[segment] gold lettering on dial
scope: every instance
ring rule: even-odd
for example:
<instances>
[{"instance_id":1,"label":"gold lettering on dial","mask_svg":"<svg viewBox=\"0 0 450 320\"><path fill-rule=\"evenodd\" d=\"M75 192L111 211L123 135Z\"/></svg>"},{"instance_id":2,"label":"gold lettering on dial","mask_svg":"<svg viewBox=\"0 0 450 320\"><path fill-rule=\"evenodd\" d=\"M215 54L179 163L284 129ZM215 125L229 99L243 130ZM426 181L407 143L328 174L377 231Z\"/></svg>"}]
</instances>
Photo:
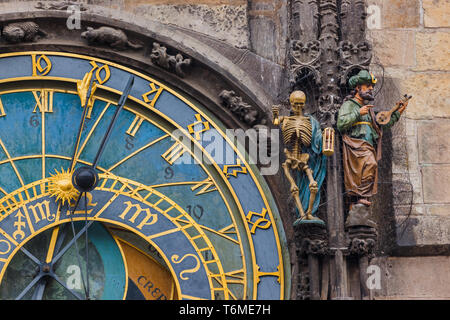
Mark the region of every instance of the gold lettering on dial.
<instances>
[{"instance_id":1,"label":"gold lettering on dial","mask_svg":"<svg viewBox=\"0 0 450 320\"><path fill-rule=\"evenodd\" d=\"M39 91L32 91L34 97L36 102L36 104L33 110L33 113L36 113L38 111L41 113L53 113L53 91L47 90L41 90Z\"/></svg>"},{"instance_id":2,"label":"gold lettering on dial","mask_svg":"<svg viewBox=\"0 0 450 320\"><path fill-rule=\"evenodd\" d=\"M257 228L264 229L268 229L271 225L271 221L267 219L266 218L267 210L268 209L264 208L261 213L258 213L250 211L247 215L246 218L247 222L252 225L251 232L253 234L255 233L256 229ZM252 220L253 216L260 217L253 221Z\"/></svg>"},{"instance_id":3,"label":"gold lettering on dial","mask_svg":"<svg viewBox=\"0 0 450 320\"><path fill-rule=\"evenodd\" d=\"M190 134L194 134L195 138L197 141L201 140L201 134L204 132L209 130L210 128L209 122L205 121L202 121L201 115L200 114L196 114L195 116L197 120L197 121L193 123L188 126L188 130ZM197 128L201 125L201 129Z\"/></svg>"},{"instance_id":4,"label":"gold lettering on dial","mask_svg":"<svg viewBox=\"0 0 450 320\"><path fill-rule=\"evenodd\" d=\"M174 162L184 154L185 150L183 146L180 142L176 142L161 156L171 165L173 165Z\"/></svg>"},{"instance_id":5,"label":"gold lettering on dial","mask_svg":"<svg viewBox=\"0 0 450 320\"><path fill-rule=\"evenodd\" d=\"M46 200L33 205L29 205L28 207L31 211L34 218L35 223L39 223L42 220L46 220L50 222L54 220L55 220L55 215L50 212L50 206L49 208L50 202Z\"/></svg>"},{"instance_id":6,"label":"gold lettering on dial","mask_svg":"<svg viewBox=\"0 0 450 320\"><path fill-rule=\"evenodd\" d=\"M208 178L197 184L192 187L191 188L192 191L196 191L194 190L201 188L196 194L196 195L200 195L214 191L218 190L217 189L211 177L208 177Z\"/></svg>"},{"instance_id":7,"label":"gold lettering on dial","mask_svg":"<svg viewBox=\"0 0 450 320\"><path fill-rule=\"evenodd\" d=\"M126 132L129 135L133 137L135 137L135 136L137 132L140 128L142 124L145 119L142 117L138 115L137 114L135 118Z\"/></svg>"},{"instance_id":8,"label":"gold lettering on dial","mask_svg":"<svg viewBox=\"0 0 450 320\"><path fill-rule=\"evenodd\" d=\"M49 58L45 55L41 55L37 58L37 54L33 54L31 55L32 59L32 75L35 76L44 76L48 74L51 70L52 66L52 64Z\"/></svg>"},{"instance_id":9,"label":"gold lettering on dial","mask_svg":"<svg viewBox=\"0 0 450 320\"><path fill-rule=\"evenodd\" d=\"M92 72L96 71L95 76L97 81L100 85L103 84L110 79L111 75L110 69L108 65L106 65L106 64L101 67L99 67L95 61L91 61L90 63L92 66L93 67L91 71Z\"/></svg>"},{"instance_id":10,"label":"gold lettering on dial","mask_svg":"<svg viewBox=\"0 0 450 320\"><path fill-rule=\"evenodd\" d=\"M145 226L151 225L156 223L158 219L158 217L156 214L152 214L149 208L144 209L138 204L132 204L131 201L124 202L124 203L127 207L122 213L122 214L118 216L123 220L125 220L126 216L134 207L135 211L133 215L132 215L130 219L127 220L131 222L132 224L136 223L136 219L142 214L140 213L144 213L145 216L136 228L140 230Z\"/></svg>"},{"instance_id":11,"label":"gold lettering on dial","mask_svg":"<svg viewBox=\"0 0 450 320\"><path fill-rule=\"evenodd\" d=\"M163 88L162 87L156 88L156 86L152 81L149 85L151 89L151 90L147 92L142 95L144 101L152 107L154 107L156 102L161 94L163 90ZM155 94L150 100L149 96L153 94L155 93Z\"/></svg>"},{"instance_id":12,"label":"gold lettering on dial","mask_svg":"<svg viewBox=\"0 0 450 320\"><path fill-rule=\"evenodd\" d=\"M182 262L184 260L190 257L194 258L195 262L195 266L193 268L184 270L181 272L180 273L180 278L183 280L187 280L190 278L188 277L183 275L187 273L192 273L190 274L197 272L200 268L200 261L198 257L196 255L192 254L187 254L185 255L181 258L178 257L180 256L176 255L176 254L171 257L171 261L176 264L178 264Z\"/></svg>"}]
</instances>

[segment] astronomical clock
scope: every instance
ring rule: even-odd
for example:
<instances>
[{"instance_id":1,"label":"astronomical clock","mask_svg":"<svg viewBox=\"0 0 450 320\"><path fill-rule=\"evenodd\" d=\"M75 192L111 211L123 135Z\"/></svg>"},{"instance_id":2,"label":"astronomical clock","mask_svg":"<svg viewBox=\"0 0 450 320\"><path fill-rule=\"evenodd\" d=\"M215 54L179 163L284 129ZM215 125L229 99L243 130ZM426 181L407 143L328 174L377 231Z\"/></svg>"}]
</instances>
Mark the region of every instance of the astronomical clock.
<instances>
[{"instance_id":1,"label":"astronomical clock","mask_svg":"<svg viewBox=\"0 0 450 320\"><path fill-rule=\"evenodd\" d=\"M255 166L249 164L238 145L225 134L225 127L193 97L178 92L162 79L156 79L112 62L86 56L56 52L24 52L0 54L0 299L46 299L160 300L181 299L283 299L289 296L289 266L279 214L265 182ZM223 152L223 161L217 161L216 152ZM215 137L213 153L211 146L211 136Z\"/></svg>"}]
</instances>

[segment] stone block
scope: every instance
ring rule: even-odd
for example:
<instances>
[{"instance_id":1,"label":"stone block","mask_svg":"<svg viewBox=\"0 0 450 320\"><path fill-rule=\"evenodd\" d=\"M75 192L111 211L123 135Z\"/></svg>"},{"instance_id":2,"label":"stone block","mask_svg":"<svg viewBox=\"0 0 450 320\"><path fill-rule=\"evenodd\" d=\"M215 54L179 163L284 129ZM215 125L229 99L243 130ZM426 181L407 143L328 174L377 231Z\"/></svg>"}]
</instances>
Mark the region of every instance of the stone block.
<instances>
[{"instance_id":1,"label":"stone block","mask_svg":"<svg viewBox=\"0 0 450 320\"><path fill-rule=\"evenodd\" d=\"M450 245L450 219L446 216L429 216L425 214L419 216L415 215L405 216L396 216L397 245L401 247L411 247L431 245ZM408 211L407 208L403 208L404 213ZM416 211L413 210L412 213Z\"/></svg>"},{"instance_id":2,"label":"stone block","mask_svg":"<svg viewBox=\"0 0 450 320\"><path fill-rule=\"evenodd\" d=\"M381 270L381 289L374 292L377 299L450 299L450 284L448 276L450 268L450 257L442 256L433 256L429 257L400 257L378 258L373 260L371 264L379 266Z\"/></svg>"},{"instance_id":3,"label":"stone block","mask_svg":"<svg viewBox=\"0 0 450 320\"><path fill-rule=\"evenodd\" d=\"M368 38L373 44L373 53L379 63L386 67L396 66L409 67L415 66L415 34L413 31L397 30L393 31L389 30L372 30L367 33Z\"/></svg>"},{"instance_id":4,"label":"stone block","mask_svg":"<svg viewBox=\"0 0 450 320\"><path fill-rule=\"evenodd\" d=\"M440 70L438 71L450 70L450 60L448 56L448 50L450 43L450 32L418 32L416 35L416 56L417 64L415 70L425 71L426 70Z\"/></svg>"},{"instance_id":5,"label":"stone block","mask_svg":"<svg viewBox=\"0 0 450 320\"><path fill-rule=\"evenodd\" d=\"M450 96L446 93L450 85L450 78L444 73L417 73L403 72L403 78L399 78L398 83L402 93L407 93L413 96L413 99L410 101L405 113L406 117L414 119L430 119L438 117L450 117Z\"/></svg>"},{"instance_id":6,"label":"stone block","mask_svg":"<svg viewBox=\"0 0 450 320\"><path fill-rule=\"evenodd\" d=\"M437 27L450 27L450 18L449 20L450 12L450 6L448 0L422 0L424 13L424 26L428 28Z\"/></svg>"},{"instance_id":7,"label":"stone block","mask_svg":"<svg viewBox=\"0 0 450 320\"><path fill-rule=\"evenodd\" d=\"M383 29L402 28L412 28L419 27L420 23L420 4L418 0L368 0L367 3L368 6L375 6L379 8L381 19L381 26Z\"/></svg>"},{"instance_id":8,"label":"stone block","mask_svg":"<svg viewBox=\"0 0 450 320\"><path fill-rule=\"evenodd\" d=\"M418 124L418 140L419 162L421 164L450 164L450 139L448 139L448 132L450 132L450 120L444 119L436 119L431 121L420 121Z\"/></svg>"},{"instance_id":9,"label":"stone block","mask_svg":"<svg viewBox=\"0 0 450 320\"><path fill-rule=\"evenodd\" d=\"M450 165L432 165L430 166L426 166L422 168L423 193L424 203L429 204L435 204L450 203Z\"/></svg>"},{"instance_id":10,"label":"stone block","mask_svg":"<svg viewBox=\"0 0 450 320\"><path fill-rule=\"evenodd\" d=\"M444 204L442 205L428 205L426 206L426 210L428 215L441 216L445 216L448 218L450 218L450 205L448 204Z\"/></svg>"}]
</instances>

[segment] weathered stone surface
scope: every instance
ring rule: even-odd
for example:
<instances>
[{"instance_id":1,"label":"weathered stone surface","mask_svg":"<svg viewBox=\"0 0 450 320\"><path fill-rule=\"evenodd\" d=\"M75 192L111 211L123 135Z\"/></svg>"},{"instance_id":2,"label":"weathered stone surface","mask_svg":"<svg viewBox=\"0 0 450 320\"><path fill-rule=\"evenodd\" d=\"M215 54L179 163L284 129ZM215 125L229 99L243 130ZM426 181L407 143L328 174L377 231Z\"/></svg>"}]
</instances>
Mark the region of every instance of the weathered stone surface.
<instances>
[{"instance_id":1,"label":"weathered stone surface","mask_svg":"<svg viewBox=\"0 0 450 320\"><path fill-rule=\"evenodd\" d=\"M158 5L141 3L133 6L133 13L138 14L152 20L167 24L172 24L184 28L206 34L219 40L225 41L239 48L247 48L249 44L249 34L247 24L247 5L218 5L214 6L203 4L189 4L167 5L162 4Z\"/></svg>"},{"instance_id":2,"label":"weathered stone surface","mask_svg":"<svg viewBox=\"0 0 450 320\"><path fill-rule=\"evenodd\" d=\"M399 79L399 85L403 93L407 93L413 96L413 97L408 106L405 114L408 118L419 119L430 119L436 117L450 117L450 96L446 93L450 85L450 78L444 74L440 73L415 73L403 72L403 78Z\"/></svg>"},{"instance_id":3,"label":"weathered stone surface","mask_svg":"<svg viewBox=\"0 0 450 320\"><path fill-rule=\"evenodd\" d=\"M440 256L433 256L431 257L395 257L385 258L385 257L374 259L371 264L381 267L381 286L380 290L375 290L375 295L377 299L450 299L450 282L448 277L448 273L450 269L450 257Z\"/></svg>"},{"instance_id":4,"label":"weathered stone surface","mask_svg":"<svg viewBox=\"0 0 450 320\"><path fill-rule=\"evenodd\" d=\"M392 179L393 201L394 205L409 205L415 203L423 203L422 184L420 179L420 175L416 174L410 174L406 173L404 174L393 174Z\"/></svg>"},{"instance_id":5,"label":"weathered stone surface","mask_svg":"<svg viewBox=\"0 0 450 320\"><path fill-rule=\"evenodd\" d=\"M419 162L422 164L450 164L450 139L448 139L448 132L450 132L450 120L446 119L436 119L431 121L419 121L418 126L418 136Z\"/></svg>"},{"instance_id":6,"label":"weathered stone surface","mask_svg":"<svg viewBox=\"0 0 450 320\"><path fill-rule=\"evenodd\" d=\"M448 204L445 204L441 205L426 205L426 210L428 215L443 216L447 216L445 217L450 218L450 205Z\"/></svg>"},{"instance_id":7,"label":"weathered stone surface","mask_svg":"<svg viewBox=\"0 0 450 320\"><path fill-rule=\"evenodd\" d=\"M380 8L381 23L381 27L385 29L398 28L412 28L420 26L420 5L419 0L391 0L387 1L383 0L368 0L367 5L372 5L376 6Z\"/></svg>"},{"instance_id":8,"label":"weathered stone surface","mask_svg":"<svg viewBox=\"0 0 450 320\"><path fill-rule=\"evenodd\" d=\"M450 70L450 60L448 56L448 50L450 43L450 32L418 32L416 35L416 55L417 63L416 70Z\"/></svg>"},{"instance_id":9,"label":"weathered stone surface","mask_svg":"<svg viewBox=\"0 0 450 320\"><path fill-rule=\"evenodd\" d=\"M425 27L450 27L450 18L449 20L450 12L450 6L448 0L422 0L424 12L424 23Z\"/></svg>"},{"instance_id":10,"label":"weathered stone surface","mask_svg":"<svg viewBox=\"0 0 450 320\"><path fill-rule=\"evenodd\" d=\"M431 166L427 166L422 168L423 194L425 203L450 203L450 165L433 165Z\"/></svg>"},{"instance_id":11,"label":"weathered stone surface","mask_svg":"<svg viewBox=\"0 0 450 320\"><path fill-rule=\"evenodd\" d=\"M415 65L415 33L412 31L403 31L373 30L368 33L368 38L373 44L373 53L379 63L386 67L393 66L401 66L406 67Z\"/></svg>"},{"instance_id":12,"label":"weathered stone surface","mask_svg":"<svg viewBox=\"0 0 450 320\"><path fill-rule=\"evenodd\" d=\"M397 236L397 244L401 247L408 247L430 245L446 245L450 244L450 219L446 216L411 215L411 216L396 216Z\"/></svg>"}]
</instances>

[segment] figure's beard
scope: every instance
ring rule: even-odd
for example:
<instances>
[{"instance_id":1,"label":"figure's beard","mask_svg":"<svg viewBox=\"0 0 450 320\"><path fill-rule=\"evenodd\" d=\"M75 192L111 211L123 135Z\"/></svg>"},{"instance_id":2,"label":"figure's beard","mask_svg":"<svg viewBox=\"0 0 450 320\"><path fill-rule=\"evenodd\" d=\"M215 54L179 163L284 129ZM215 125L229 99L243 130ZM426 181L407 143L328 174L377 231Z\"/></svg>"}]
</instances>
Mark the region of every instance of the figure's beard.
<instances>
[{"instance_id":1,"label":"figure's beard","mask_svg":"<svg viewBox=\"0 0 450 320\"><path fill-rule=\"evenodd\" d=\"M374 100L373 91L374 90L369 90L365 91L361 90L360 92L359 90L359 95L363 100L372 101Z\"/></svg>"}]
</instances>

